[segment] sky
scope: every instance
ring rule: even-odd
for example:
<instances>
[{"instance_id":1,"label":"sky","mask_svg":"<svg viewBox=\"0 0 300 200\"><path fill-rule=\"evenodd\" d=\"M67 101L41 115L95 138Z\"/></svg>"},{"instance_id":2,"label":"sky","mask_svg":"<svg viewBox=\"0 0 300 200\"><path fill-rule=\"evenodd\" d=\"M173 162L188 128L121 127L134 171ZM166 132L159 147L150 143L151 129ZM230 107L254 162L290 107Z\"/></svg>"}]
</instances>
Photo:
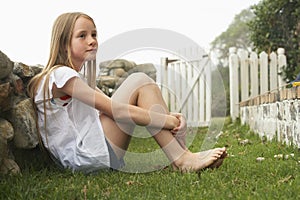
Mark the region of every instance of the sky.
<instances>
[{"instance_id":1,"label":"sky","mask_svg":"<svg viewBox=\"0 0 300 200\"><path fill-rule=\"evenodd\" d=\"M110 39L131 31L148 28L168 30L181 35L193 41L202 48L208 51L210 43L225 30L233 20L235 15L252 5L256 4L261 0L187 0L183 1L171 0L153 0L149 1L137 0L76 0L45 0L41 1L37 0L10 0L1 5L0 18L1 28L0 47L0 51L4 52L12 61L24 63L30 65L40 64L45 65L48 59L51 30L54 21L61 13L77 11L83 12L91 16L95 21L98 31L98 39L99 45L104 44L109 44ZM147 54L147 50L138 55L129 57L143 62L143 59L147 60L147 55L143 58L142 54Z\"/></svg>"}]
</instances>

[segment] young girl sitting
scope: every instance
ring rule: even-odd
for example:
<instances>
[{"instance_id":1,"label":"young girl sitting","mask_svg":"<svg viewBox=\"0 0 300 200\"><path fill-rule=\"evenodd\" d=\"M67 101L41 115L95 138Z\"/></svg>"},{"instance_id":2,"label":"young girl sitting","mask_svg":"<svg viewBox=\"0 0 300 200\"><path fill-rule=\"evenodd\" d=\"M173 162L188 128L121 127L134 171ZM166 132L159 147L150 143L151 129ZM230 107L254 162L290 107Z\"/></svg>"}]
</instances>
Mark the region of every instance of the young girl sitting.
<instances>
[{"instance_id":1,"label":"young girl sitting","mask_svg":"<svg viewBox=\"0 0 300 200\"><path fill-rule=\"evenodd\" d=\"M98 89L90 87L79 72L87 61L95 60L98 47L96 26L92 18L83 13L73 12L75 13L64 13L57 18L53 26L49 60L42 72L33 78L28 87L28 91L32 98L37 112L37 119L40 141L46 148L57 162L65 168L87 172L91 172L104 168L118 169L124 165L123 159L129 144L135 125L145 126L151 135L163 150L175 169L185 172L198 171L208 167L219 167L226 155L226 148L217 148L202 152L192 153L184 146L184 134L186 130L186 120L180 113L169 113L158 86L153 80L143 73L135 73L129 76L116 91L111 98L107 96Z\"/></svg>"}]
</instances>

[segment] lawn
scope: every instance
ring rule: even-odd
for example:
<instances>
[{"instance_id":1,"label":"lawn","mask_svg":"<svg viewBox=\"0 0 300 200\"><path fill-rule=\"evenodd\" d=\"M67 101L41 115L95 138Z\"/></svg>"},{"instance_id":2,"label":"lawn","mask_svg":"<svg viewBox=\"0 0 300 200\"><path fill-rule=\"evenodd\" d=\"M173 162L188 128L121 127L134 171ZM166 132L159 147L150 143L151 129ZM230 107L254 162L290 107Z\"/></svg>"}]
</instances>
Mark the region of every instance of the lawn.
<instances>
[{"instance_id":1,"label":"lawn","mask_svg":"<svg viewBox=\"0 0 300 200\"><path fill-rule=\"evenodd\" d=\"M127 165L121 172L117 171L104 170L94 174L87 175L80 173L73 173L68 170L62 170L42 157L39 149L29 150L25 153L15 152L16 158L22 170L22 174L14 176L0 176L0 199L89 199L209 199L300 199L300 154L299 149L279 143L275 141L268 142L252 133L247 126L242 126L238 123L231 123L227 121L221 131L212 137L215 133L207 128L194 129L188 138L191 151L198 151L203 145L207 138L212 138L216 147L226 146L229 154L221 167L215 170L208 169L199 173L191 173L183 174L178 171L174 172L154 141L145 134L143 129L137 127L135 134L139 136L132 139L129 149L132 153L125 157ZM143 152L142 157L135 157L139 152Z\"/></svg>"}]
</instances>

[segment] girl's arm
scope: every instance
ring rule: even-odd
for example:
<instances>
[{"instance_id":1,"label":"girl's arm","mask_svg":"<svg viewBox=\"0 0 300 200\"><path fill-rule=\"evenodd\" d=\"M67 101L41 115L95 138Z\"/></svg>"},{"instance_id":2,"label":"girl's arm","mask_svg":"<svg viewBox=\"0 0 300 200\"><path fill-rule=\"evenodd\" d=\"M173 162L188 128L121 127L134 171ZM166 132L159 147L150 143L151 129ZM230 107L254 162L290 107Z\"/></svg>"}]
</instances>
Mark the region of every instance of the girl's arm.
<instances>
[{"instance_id":1,"label":"girl's arm","mask_svg":"<svg viewBox=\"0 0 300 200\"><path fill-rule=\"evenodd\" d=\"M149 126L163 128L171 130L179 126L179 120L174 116L151 111L133 105L116 102L114 101L103 93L98 91L91 88L84 82L78 77L74 77L69 80L66 83L62 88L55 88L60 93L64 93L78 99L84 103L94 107L98 110L107 115L113 119L118 122L125 122L132 123L132 121L138 125L145 126Z\"/></svg>"}]
</instances>

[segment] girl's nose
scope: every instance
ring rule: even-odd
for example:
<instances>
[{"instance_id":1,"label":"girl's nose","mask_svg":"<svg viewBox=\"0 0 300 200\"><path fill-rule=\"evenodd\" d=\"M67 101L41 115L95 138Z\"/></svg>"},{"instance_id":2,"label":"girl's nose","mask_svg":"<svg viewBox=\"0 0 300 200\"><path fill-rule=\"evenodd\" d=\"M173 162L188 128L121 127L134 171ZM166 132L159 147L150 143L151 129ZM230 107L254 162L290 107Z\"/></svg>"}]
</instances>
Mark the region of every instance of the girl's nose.
<instances>
[{"instance_id":1,"label":"girl's nose","mask_svg":"<svg viewBox=\"0 0 300 200\"><path fill-rule=\"evenodd\" d=\"M91 36L90 35L89 40L88 44L93 46L93 45L97 44L97 39L94 37Z\"/></svg>"}]
</instances>

